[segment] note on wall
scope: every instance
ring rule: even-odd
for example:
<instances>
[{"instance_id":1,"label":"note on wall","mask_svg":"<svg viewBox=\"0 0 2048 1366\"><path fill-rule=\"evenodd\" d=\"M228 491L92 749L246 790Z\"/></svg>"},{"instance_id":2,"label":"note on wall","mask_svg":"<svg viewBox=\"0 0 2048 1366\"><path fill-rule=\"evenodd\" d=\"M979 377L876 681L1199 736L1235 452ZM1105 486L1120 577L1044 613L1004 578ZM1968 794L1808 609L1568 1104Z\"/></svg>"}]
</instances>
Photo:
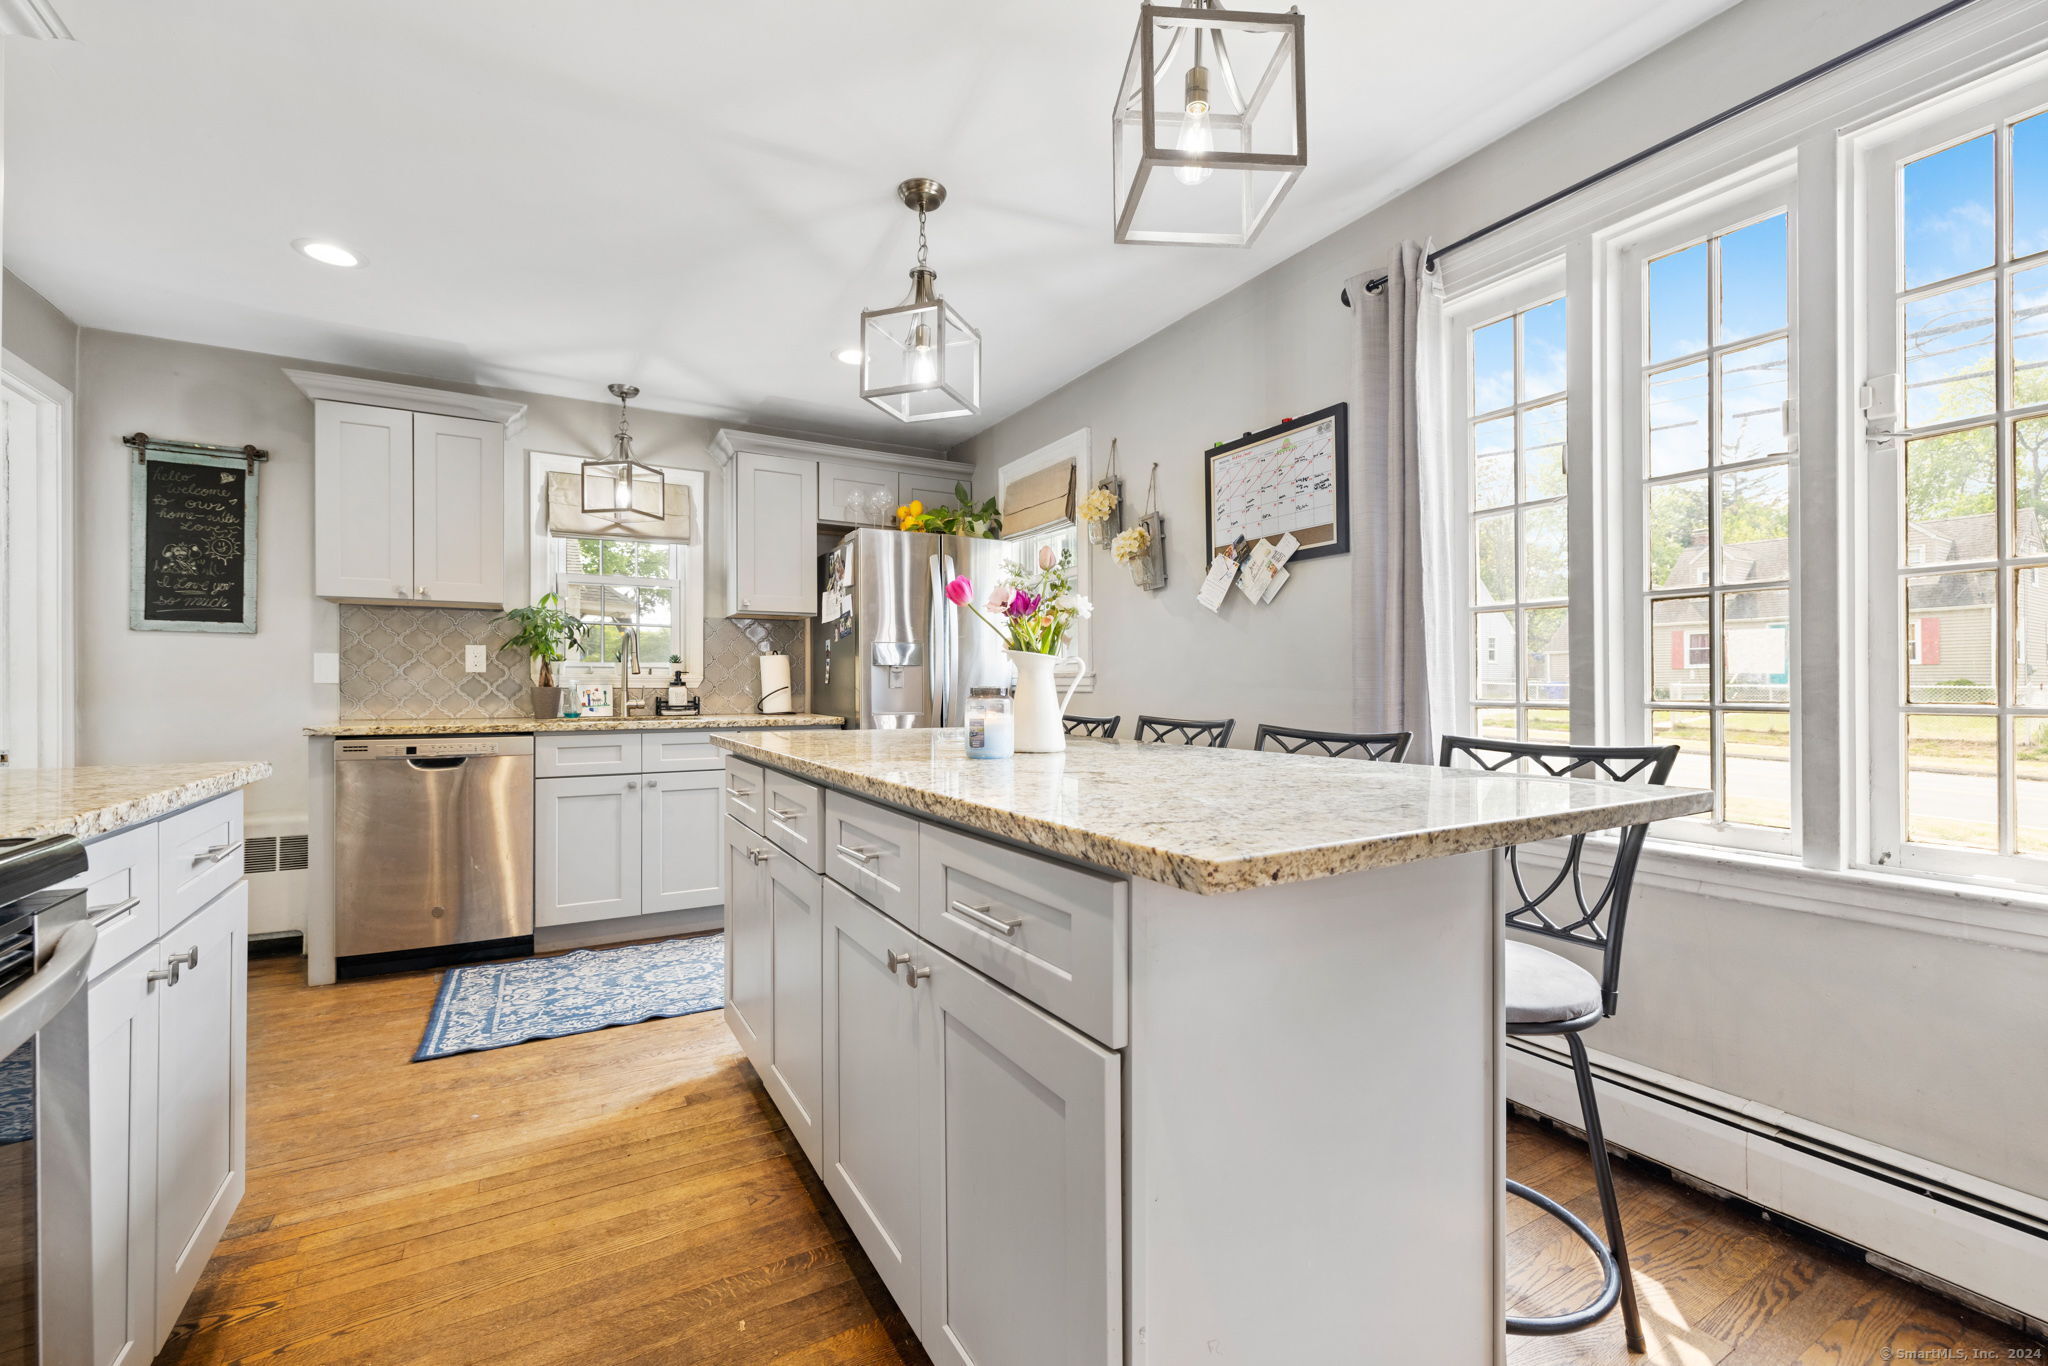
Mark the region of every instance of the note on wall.
<instances>
[{"instance_id":1,"label":"note on wall","mask_svg":"<svg viewBox=\"0 0 2048 1366\"><path fill-rule=\"evenodd\" d=\"M131 467L131 630L255 633L257 474L240 458L156 455Z\"/></svg>"}]
</instances>

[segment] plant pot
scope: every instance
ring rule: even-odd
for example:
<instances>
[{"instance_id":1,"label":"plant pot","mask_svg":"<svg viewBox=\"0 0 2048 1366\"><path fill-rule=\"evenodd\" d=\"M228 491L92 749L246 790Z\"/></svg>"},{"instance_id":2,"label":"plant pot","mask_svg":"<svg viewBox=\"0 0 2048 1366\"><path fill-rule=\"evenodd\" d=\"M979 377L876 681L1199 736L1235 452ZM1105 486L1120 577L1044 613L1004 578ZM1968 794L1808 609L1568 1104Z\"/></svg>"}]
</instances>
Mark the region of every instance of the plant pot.
<instances>
[{"instance_id":1,"label":"plant pot","mask_svg":"<svg viewBox=\"0 0 2048 1366\"><path fill-rule=\"evenodd\" d=\"M1017 684L1013 704L1016 752L1062 752L1066 747L1062 717L1066 704L1085 671L1085 665L1076 659L1077 671L1064 696L1059 695L1053 676L1053 669L1058 660L1056 656L1039 653L1010 650L1005 653L1017 670Z\"/></svg>"},{"instance_id":2,"label":"plant pot","mask_svg":"<svg viewBox=\"0 0 2048 1366\"><path fill-rule=\"evenodd\" d=\"M554 719L562 716L564 696L568 689L558 686L541 687L536 685L531 688L532 713L536 719Z\"/></svg>"}]
</instances>

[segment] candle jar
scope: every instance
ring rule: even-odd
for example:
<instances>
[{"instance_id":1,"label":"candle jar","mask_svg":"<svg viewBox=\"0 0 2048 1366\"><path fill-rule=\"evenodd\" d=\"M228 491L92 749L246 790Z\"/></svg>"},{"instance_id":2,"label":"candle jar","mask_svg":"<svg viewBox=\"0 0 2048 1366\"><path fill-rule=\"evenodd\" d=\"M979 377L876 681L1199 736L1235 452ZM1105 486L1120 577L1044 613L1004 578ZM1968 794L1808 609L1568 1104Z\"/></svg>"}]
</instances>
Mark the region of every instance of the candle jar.
<instances>
[{"instance_id":1,"label":"candle jar","mask_svg":"<svg viewBox=\"0 0 2048 1366\"><path fill-rule=\"evenodd\" d=\"M1007 690L995 687L974 687L970 689L966 717L966 744L969 757L980 759L1007 759L1014 755L1014 719Z\"/></svg>"}]
</instances>

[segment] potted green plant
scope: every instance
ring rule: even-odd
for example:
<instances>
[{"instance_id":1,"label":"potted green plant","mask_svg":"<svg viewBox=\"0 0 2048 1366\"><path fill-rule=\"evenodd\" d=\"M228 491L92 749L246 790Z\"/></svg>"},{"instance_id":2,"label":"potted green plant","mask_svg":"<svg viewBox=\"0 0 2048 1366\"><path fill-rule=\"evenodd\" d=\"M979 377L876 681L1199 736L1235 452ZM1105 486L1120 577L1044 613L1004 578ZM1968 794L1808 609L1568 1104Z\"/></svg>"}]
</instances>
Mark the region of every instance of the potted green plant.
<instances>
[{"instance_id":1,"label":"potted green plant","mask_svg":"<svg viewBox=\"0 0 2048 1366\"><path fill-rule=\"evenodd\" d=\"M508 610L499 620L513 623L519 630L500 645L499 649L521 651L529 657L530 664L537 664L532 691L533 714L540 719L561 716L563 687L556 685L553 666L566 660L568 650L580 648L582 623L563 607L557 594L549 591L532 606Z\"/></svg>"}]
</instances>

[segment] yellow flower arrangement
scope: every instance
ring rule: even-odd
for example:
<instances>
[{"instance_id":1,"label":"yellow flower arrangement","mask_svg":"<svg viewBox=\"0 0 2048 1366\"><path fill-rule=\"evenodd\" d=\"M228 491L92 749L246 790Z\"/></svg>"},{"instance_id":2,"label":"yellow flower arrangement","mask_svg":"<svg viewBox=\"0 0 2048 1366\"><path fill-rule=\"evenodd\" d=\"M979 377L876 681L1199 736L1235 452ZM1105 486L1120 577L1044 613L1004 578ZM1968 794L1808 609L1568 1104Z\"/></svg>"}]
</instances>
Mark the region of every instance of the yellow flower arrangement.
<instances>
[{"instance_id":1,"label":"yellow flower arrangement","mask_svg":"<svg viewBox=\"0 0 2048 1366\"><path fill-rule=\"evenodd\" d=\"M1111 544L1112 557L1119 563L1130 563L1144 558L1150 549L1152 534L1142 522L1120 533Z\"/></svg>"},{"instance_id":2,"label":"yellow flower arrangement","mask_svg":"<svg viewBox=\"0 0 2048 1366\"><path fill-rule=\"evenodd\" d=\"M1099 523L1108 520L1115 511L1119 501L1116 493L1107 488L1098 487L1090 491L1083 499L1079 508L1079 514L1082 520L1091 523Z\"/></svg>"}]
</instances>

